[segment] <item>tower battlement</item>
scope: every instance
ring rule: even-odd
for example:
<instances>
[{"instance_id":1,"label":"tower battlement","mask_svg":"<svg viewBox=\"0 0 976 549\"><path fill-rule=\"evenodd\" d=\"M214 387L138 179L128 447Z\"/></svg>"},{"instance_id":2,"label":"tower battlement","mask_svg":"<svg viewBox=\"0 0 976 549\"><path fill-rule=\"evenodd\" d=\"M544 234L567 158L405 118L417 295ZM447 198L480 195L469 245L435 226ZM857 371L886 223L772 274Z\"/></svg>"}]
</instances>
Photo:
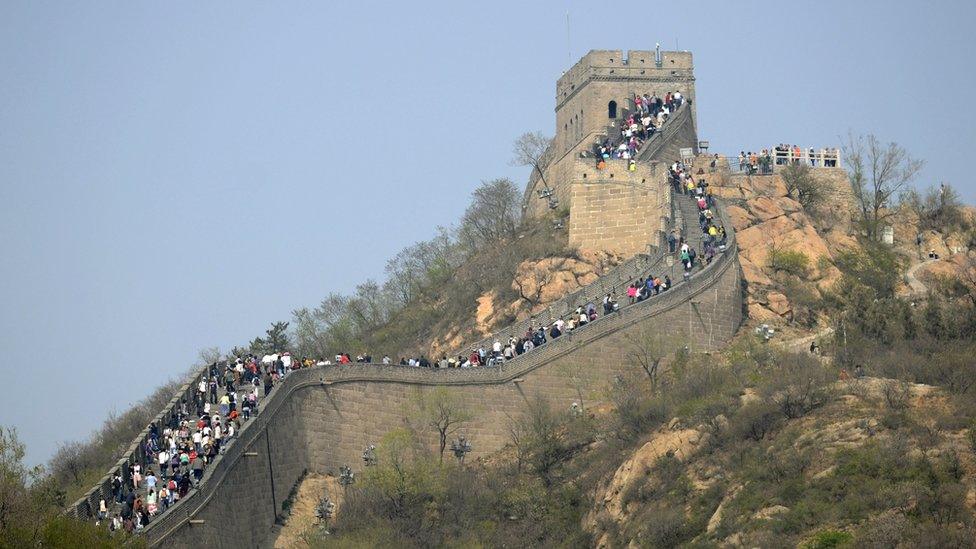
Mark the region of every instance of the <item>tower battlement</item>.
<instances>
[{"instance_id":1,"label":"tower battlement","mask_svg":"<svg viewBox=\"0 0 976 549\"><path fill-rule=\"evenodd\" d=\"M624 82L631 81L635 83L646 82L669 82L684 84L694 80L693 71L693 56L691 52L682 51L634 50L626 52L622 50L591 50L557 80L556 93L557 110L591 80L617 81Z\"/></svg>"}]
</instances>

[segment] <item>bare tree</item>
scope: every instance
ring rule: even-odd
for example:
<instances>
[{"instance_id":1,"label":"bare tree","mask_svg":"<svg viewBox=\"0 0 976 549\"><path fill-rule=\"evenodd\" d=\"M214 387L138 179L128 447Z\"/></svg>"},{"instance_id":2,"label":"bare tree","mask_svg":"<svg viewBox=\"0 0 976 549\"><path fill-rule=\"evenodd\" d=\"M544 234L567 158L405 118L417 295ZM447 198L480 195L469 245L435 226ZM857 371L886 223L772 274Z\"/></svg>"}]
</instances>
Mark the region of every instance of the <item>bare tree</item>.
<instances>
[{"instance_id":1,"label":"bare tree","mask_svg":"<svg viewBox=\"0 0 976 549\"><path fill-rule=\"evenodd\" d=\"M628 357L632 363L638 365L645 373L650 381L652 390L656 392L658 385L658 375L660 365L664 358L684 347L677 340L647 329L643 329L632 335L628 336Z\"/></svg>"},{"instance_id":2,"label":"bare tree","mask_svg":"<svg viewBox=\"0 0 976 549\"><path fill-rule=\"evenodd\" d=\"M882 144L874 135L858 136L850 134L843 148L845 158L849 172L849 178L860 212L860 221L863 229L868 237L873 240L877 239L883 222L895 214L893 201L910 183L922 168L923 162L912 157L906 150L896 143Z\"/></svg>"},{"instance_id":3,"label":"bare tree","mask_svg":"<svg viewBox=\"0 0 976 549\"><path fill-rule=\"evenodd\" d=\"M579 408L581 412L585 411L585 402L584 393L588 387L592 385L593 372L581 362L575 361L569 361L559 367L560 374L573 388L577 395Z\"/></svg>"},{"instance_id":4,"label":"bare tree","mask_svg":"<svg viewBox=\"0 0 976 549\"><path fill-rule=\"evenodd\" d=\"M422 426L431 428L437 433L439 449L439 460L443 464L443 455L447 445L447 438L457 431L462 425L473 417L472 411L466 407L457 394L449 392L446 388L439 387L425 394L418 391L414 399L414 417Z\"/></svg>"},{"instance_id":5,"label":"bare tree","mask_svg":"<svg viewBox=\"0 0 976 549\"><path fill-rule=\"evenodd\" d=\"M544 171L551 160L551 156L548 153L553 143L553 138L547 136L540 132L522 134L515 142L513 148L513 157L512 164L518 166L528 166L532 167L534 173L538 174L544 186L548 189L548 184L544 175Z\"/></svg>"},{"instance_id":6,"label":"bare tree","mask_svg":"<svg viewBox=\"0 0 976 549\"><path fill-rule=\"evenodd\" d=\"M198 352L198 361L197 365L202 367L203 366L209 365L220 361L223 356L219 347L215 346L201 349Z\"/></svg>"},{"instance_id":7,"label":"bare tree","mask_svg":"<svg viewBox=\"0 0 976 549\"><path fill-rule=\"evenodd\" d=\"M472 249L476 250L484 245L515 238L521 219L518 191L512 180L503 178L484 182L472 193L472 200L461 220L459 231L462 241Z\"/></svg>"},{"instance_id":8,"label":"bare tree","mask_svg":"<svg viewBox=\"0 0 976 549\"><path fill-rule=\"evenodd\" d=\"M903 205L913 212L918 219L919 229L947 230L963 224L962 203L958 193L950 184L942 183L937 187L930 187L922 193L913 188L908 189L902 193L900 200Z\"/></svg>"}]
</instances>

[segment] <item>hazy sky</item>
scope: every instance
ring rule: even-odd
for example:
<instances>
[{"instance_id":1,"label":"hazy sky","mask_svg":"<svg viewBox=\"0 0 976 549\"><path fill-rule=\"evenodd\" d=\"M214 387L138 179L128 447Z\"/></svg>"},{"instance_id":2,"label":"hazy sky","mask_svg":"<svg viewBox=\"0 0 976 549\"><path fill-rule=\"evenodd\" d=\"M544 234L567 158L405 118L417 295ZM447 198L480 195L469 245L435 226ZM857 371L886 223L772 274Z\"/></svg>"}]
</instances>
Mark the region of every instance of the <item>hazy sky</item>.
<instances>
[{"instance_id":1,"label":"hazy sky","mask_svg":"<svg viewBox=\"0 0 976 549\"><path fill-rule=\"evenodd\" d=\"M691 49L695 55L700 136L721 152L756 149L783 141L809 146L833 146L850 129L897 141L928 162L923 183L950 181L974 202L970 155L976 148L971 21L976 20L972 1L921 6L918 2L818 2L812 5L715 2L600 5L592 2L389 2L244 3L56 2L0 2L0 344L4 353L0 424L18 426L32 462L45 461L61 440L83 438L113 410L121 411L194 362L199 348L243 344L298 306L313 305L331 291L349 291L365 277L381 278L387 257L458 218L479 181L507 175L522 184L528 172L509 166L512 139L526 130L553 132L555 80L588 49Z\"/></svg>"}]
</instances>

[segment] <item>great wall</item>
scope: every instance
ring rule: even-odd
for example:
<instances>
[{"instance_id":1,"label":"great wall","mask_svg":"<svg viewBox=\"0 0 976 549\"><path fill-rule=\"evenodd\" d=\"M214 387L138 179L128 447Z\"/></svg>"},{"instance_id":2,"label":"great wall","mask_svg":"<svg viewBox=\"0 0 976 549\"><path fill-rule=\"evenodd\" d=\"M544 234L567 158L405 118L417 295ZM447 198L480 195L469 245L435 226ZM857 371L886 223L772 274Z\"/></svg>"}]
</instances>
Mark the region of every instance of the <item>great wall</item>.
<instances>
[{"instance_id":1,"label":"great wall","mask_svg":"<svg viewBox=\"0 0 976 549\"><path fill-rule=\"evenodd\" d=\"M290 373L261 402L260 413L243 425L238 435L206 469L198 487L153 520L141 533L150 545L194 546L203 538L215 546L268 546L290 491L306 473L335 473L340 465L360 465L363 448L403 425L404 410L416 399L439 387L454 394L476 413L463 429L474 445L473 458L494 453L508 443L510 419L523 411L528 400L541 397L557 408L570 408L582 388L595 391L611 382L626 369L634 341L650 330L691 342L699 350L717 349L734 336L744 317L743 279L738 245L724 201L719 203L718 216L730 233L726 249L684 282L678 275L673 289L598 319L498 367L444 370L367 364L305 368ZM557 83L557 132L546 158L545 186L569 209L569 239L572 246L614 250L631 258L589 285L549 305L545 310L470 344L478 347L568 315L577 305L595 301L610 291L622 296L627 285L638 277L664 273L675 264L663 237L675 229L699 247L698 209L691 197L675 194L667 181L667 165L683 151L698 152L692 58L689 52L591 51ZM611 132L635 90L659 93L680 89L687 101L638 153L636 170L629 171L626 161L610 160L602 171L582 154L596 138ZM113 476L118 473L128 482L130 465L146 459L140 442L148 436L148 429L138 436L112 470L68 511L81 519L95 516L101 499L111 500ZM205 369L190 377L155 420L162 425L184 399L191 400ZM539 176L533 173L524 195L527 215L545 215ZM721 164L722 177L733 178L727 163Z\"/></svg>"}]
</instances>

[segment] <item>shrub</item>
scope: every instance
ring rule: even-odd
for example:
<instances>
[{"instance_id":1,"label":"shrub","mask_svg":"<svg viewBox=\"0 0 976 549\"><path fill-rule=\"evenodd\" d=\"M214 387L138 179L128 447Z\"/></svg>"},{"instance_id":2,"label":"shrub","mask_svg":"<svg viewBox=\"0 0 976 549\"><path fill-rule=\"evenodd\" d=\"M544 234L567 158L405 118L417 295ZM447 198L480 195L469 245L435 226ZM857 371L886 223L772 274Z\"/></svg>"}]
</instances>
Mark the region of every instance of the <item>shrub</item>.
<instances>
[{"instance_id":1,"label":"shrub","mask_svg":"<svg viewBox=\"0 0 976 549\"><path fill-rule=\"evenodd\" d=\"M823 201L825 194L823 190L823 185L815 180L810 167L804 164L791 164L782 170L781 176L789 195L794 198L805 208L811 208L817 206Z\"/></svg>"},{"instance_id":2,"label":"shrub","mask_svg":"<svg viewBox=\"0 0 976 549\"><path fill-rule=\"evenodd\" d=\"M772 368L761 385L760 390L765 397L778 405L783 415L789 419L801 417L826 402L830 395L829 385L835 377L820 362L806 354L785 354L780 359L778 365Z\"/></svg>"},{"instance_id":3,"label":"shrub","mask_svg":"<svg viewBox=\"0 0 976 549\"><path fill-rule=\"evenodd\" d=\"M817 533L806 542L801 545L801 549L828 549L840 547L848 547L853 541L853 535L845 531L833 530L826 530Z\"/></svg>"},{"instance_id":4,"label":"shrub","mask_svg":"<svg viewBox=\"0 0 976 549\"><path fill-rule=\"evenodd\" d=\"M779 410L774 404L766 402L754 402L745 405L740 408L733 418L730 426L733 433L742 438L747 438L759 442L777 425L779 418Z\"/></svg>"},{"instance_id":5,"label":"shrub","mask_svg":"<svg viewBox=\"0 0 976 549\"><path fill-rule=\"evenodd\" d=\"M776 248L770 248L767 259L769 267L777 271L781 271L801 278L807 276L810 262L809 257L803 252L791 250L783 250Z\"/></svg>"},{"instance_id":6,"label":"shrub","mask_svg":"<svg viewBox=\"0 0 976 549\"><path fill-rule=\"evenodd\" d=\"M883 380L881 388L885 403L887 407L893 410L902 410L908 407L909 401L911 394L911 388L907 383L897 380Z\"/></svg>"},{"instance_id":7,"label":"shrub","mask_svg":"<svg viewBox=\"0 0 976 549\"><path fill-rule=\"evenodd\" d=\"M649 516L642 537L649 547L675 547L681 544L686 536L686 521L683 511L679 509L665 508Z\"/></svg>"}]
</instances>

